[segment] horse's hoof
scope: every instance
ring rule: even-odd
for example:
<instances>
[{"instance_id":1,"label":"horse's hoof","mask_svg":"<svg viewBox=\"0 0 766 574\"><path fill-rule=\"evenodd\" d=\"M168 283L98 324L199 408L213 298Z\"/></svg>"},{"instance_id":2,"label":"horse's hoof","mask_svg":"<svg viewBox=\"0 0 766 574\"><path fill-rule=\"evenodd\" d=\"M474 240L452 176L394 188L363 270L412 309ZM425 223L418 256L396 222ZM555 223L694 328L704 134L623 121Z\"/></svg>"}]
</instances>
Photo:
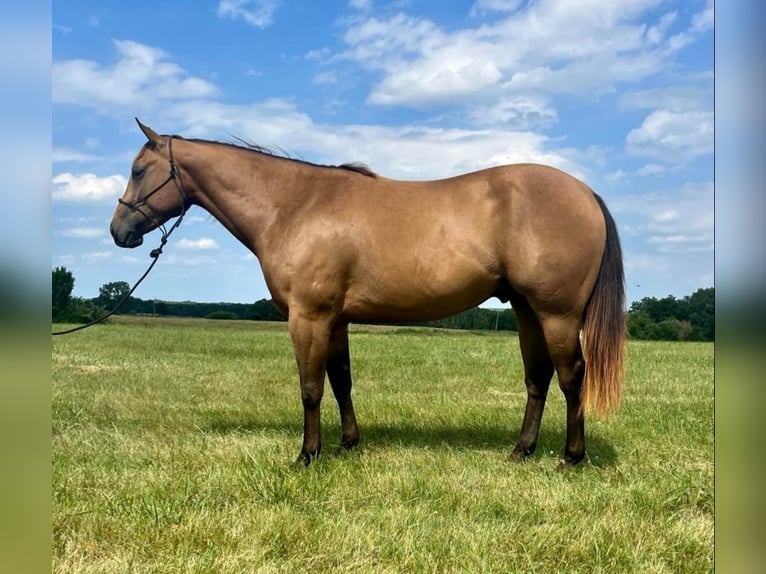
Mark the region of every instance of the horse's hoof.
<instances>
[{"instance_id":1,"label":"horse's hoof","mask_svg":"<svg viewBox=\"0 0 766 574\"><path fill-rule=\"evenodd\" d=\"M291 467L296 470L305 468L309 466L312 461L316 460L319 456L319 451L314 453L300 453L296 459L292 464Z\"/></svg>"},{"instance_id":2,"label":"horse's hoof","mask_svg":"<svg viewBox=\"0 0 766 574\"><path fill-rule=\"evenodd\" d=\"M335 456L343 456L349 454L358 444L359 440L357 437L356 439L345 441L343 441L339 447L338 446L334 452Z\"/></svg>"},{"instance_id":3,"label":"horse's hoof","mask_svg":"<svg viewBox=\"0 0 766 574\"><path fill-rule=\"evenodd\" d=\"M534 452L534 450L529 450L524 448L517 444L514 449L509 456L509 460L513 462L522 462L528 459Z\"/></svg>"},{"instance_id":4,"label":"horse's hoof","mask_svg":"<svg viewBox=\"0 0 766 574\"><path fill-rule=\"evenodd\" d=\"M290 466L292 470L299 470L307 467L310 463L309 459L308 461L301 453L294 461Z\"/></svg>"}]
</instances>

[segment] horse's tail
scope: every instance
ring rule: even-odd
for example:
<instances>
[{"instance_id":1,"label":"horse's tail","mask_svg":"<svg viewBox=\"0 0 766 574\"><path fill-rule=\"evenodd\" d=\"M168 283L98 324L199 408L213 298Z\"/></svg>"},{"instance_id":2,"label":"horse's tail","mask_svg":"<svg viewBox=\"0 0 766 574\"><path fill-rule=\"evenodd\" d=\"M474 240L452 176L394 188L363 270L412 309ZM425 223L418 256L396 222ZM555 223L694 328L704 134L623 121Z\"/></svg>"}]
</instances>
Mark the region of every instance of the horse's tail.
<instances>
[{"instance_id":1,"label":"horse's tail","mask_svg":"<svg viewBox=\"0 0 766 574\"><path fill-rule=\"evenodd\" d=\"M601 197L594 194L603 214L606 225L606 237L605 248L596 282L585 310L582 325L582 338L585 369L583 388L583 408L595 412L598 417L617 411L619 407L622 381L624 376L624 368L626 325L624 310L625 300L624 273L621 247L615 222Z\"/></svg>"}]
</instances>

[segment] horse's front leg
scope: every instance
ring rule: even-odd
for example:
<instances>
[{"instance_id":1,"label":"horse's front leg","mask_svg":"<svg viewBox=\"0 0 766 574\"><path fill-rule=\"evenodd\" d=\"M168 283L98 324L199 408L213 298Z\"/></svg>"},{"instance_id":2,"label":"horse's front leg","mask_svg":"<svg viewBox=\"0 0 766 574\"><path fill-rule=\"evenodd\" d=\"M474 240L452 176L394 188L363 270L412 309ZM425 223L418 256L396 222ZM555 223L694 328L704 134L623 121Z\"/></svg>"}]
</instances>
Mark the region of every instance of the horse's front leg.
<instances>
[{"instance_id":1,"label":"horse's front leg","mask_svg":"<svg viewBox=\"0 0 766 574\"><path fill-rule=\"evenodd\" d=\"M301 395L304 412L304 431L301 451L295 462L295 466L308 466L312 460L319 456L321 449L320 406L323 392L331 327L330 321L323 318L305 314L291 312L289 318L289 329L293 344L300 379Z\"/></svg>"}]
</instances>

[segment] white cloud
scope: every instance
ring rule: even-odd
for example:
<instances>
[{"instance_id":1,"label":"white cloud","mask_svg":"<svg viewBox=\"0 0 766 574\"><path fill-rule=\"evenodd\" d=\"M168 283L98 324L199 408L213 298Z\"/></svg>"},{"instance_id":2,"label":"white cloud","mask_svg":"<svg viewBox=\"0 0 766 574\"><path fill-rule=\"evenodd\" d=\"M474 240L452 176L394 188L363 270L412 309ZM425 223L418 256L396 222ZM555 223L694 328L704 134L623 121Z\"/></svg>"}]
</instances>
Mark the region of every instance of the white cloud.
<instances>
[{"instance_id":1,"label":"white cloud","mask_svg":"<svg viewBox=\"0 0 766 574\"><path fill-rule=\"evenodd\" d=\"M677 209L672 208L665 211L660 212L654 216L654 221L661 223L669 223L677 221L680 217Z\"/></svg>"},{"instance_id":2,"label":"white cloud","mask_svg":"<svg viewBox=\"0 0 766 574\"><path fill-rule=\"evenodd\" d=\"M669 252L688 253L698 251L713 251L713 232L707 233L687 234L665 235L652 235L646 240L650 243L655 243L660 245L660 251Z\"/></svg>"},{"instance_id":3,"label":"white cloud","mask_svg":"<svg viewBox=\"0 0 766 574\"><path fill-rule=\"evenodd\" d=\"M232 19L242 19L247 23L258 28L263 28L267 27L273 23L273 16L278 4L277 0L220 0L217 12L218 17L226 17Z\"/></svg>"},{"instance_id":4,"label":"white cloud","mask_svg":"<svg viewBox=\"0 0 766 574\"><path fill-rule=\"evenodd\" d=\"M327 71L321 72L315 75L312 81L316 85L330 85L338 83L337 73L331 69Z\"/></svg>"},{"instance_id":5,"label":"white cloud","mask_svg":"<svg viewBox=\"0 0 766 574\"><path fill-rule=\"evenodd\" d=\"M607 183L612 184L618 183L626 178L626 173L620 168L613 172L609 173L604 176L604 179Z\"/></svg>"},{"instance_id":6,"label":"white cloud","mask_svg":"<svg viewBox=\"0 0 766 574\"><path fill-rule=\"evenodd\" d=\"M640 176L654 176L662 174L668 171L668 167L660 164L654 163L648 163L636 171L636 174Z\"/></svg>"},{"instance_id":7,"label":"white cloud","mask_svg":"<svg viewBox=\"0 0 766 574\"><path fill-rule=\"evenodd\" d=\"M210 267L215 266L218 262L216 258L208 255L197 255L193 256L185 255L179 255L173 252L170 252L164 257L163 262L164 265L180 266L185 267L192 267L205 266Z\"/></svg>"},{"instance_id":8,"label":"white cloud","mask_svg":"<svg viewBox=\"0 0 766 574\"><path fill-rule=\"evenodd\" d=\"M323 60L330 56L331 52L328 47L324 47L320 49L311 50L306 53L305 58L308 60L322 61Z\"/></svg>"},{"instance_id":9,"label":"white cloud","mask_svg":"<svg viewBox=\"0 0 766 574\"><path fill-rule=\"evenodd\" d=\"M587 95L614 90L619 85L636 83L660 73L670 65L678 50L697 40L710 20L707 8L682 23L677 12L655 15L656 8L665 0L628 0L617 2L610 0L544 0L522 3L517 0L477 0L470 11L474 15L491 12L500 13L500 17L476 27L448 30L427 19L398 14L384 19L359 16L345 20L348 27L343 39L347 47L335 59L349 60L366 69L382 72L382 77L369 93L367 102L378 105L423 108L457 102L469 104L476 100L485 102L531 91L544 94L568 94ZM668 38L672 28L684 26L684 31Z\"/></svg>"},{"instance_id":10,"label":"white cloud","mask_svg":"<svg viewBox=\"0 0 766 574\"><path fill-rule=\"evenodd\" d=\"M679 51L694 42L705 33L713 28L714 24L714 19L713 0L707 0L706 7L692 17L690 25L684 30L670 37L667 43L670 50Z\"/></svg>"},{"instance_id":11,"label":"white cloud","mask_svg":"<svg viewBox=\"0 0 766 574\"><path fill-rule=\"evenodd\" d=\"M691 78L690 82L676 84L659 88L654 88L639 90L631 90L624 92L619 101L619 107L624 110L647 109L667 109L679 111L712 109L713 92L712 78L704 77L700 78Z\"/></svg>"},{"instance_id":12,"label":"white cloud","mask_svg":"<svg viewBox=\"0 0 766 574\"><path fill-rule=\"evenodd\" d=\"M493 89L500 95L532 89L549 93L584 93L609 89L619 83L639 81L658 72L671 54L662 41L675 16L667 13L651 25L649 10L660 4L663 0L635 0L617 3L606 0L543 0L520 7L520 2L493 0L474 3L473 11L488 10L516 11L497 21L475 28L447 31L428 20L399 14L387 19L351 20L344 39L348 49L339 56L369 69L383 71L384 77L371 91L367 101L374 104L425 107L472 96L479 97Z\"/></svg>"},{"instance_id":13,"label":"white cloud","mask_svg":"<svg viewBox=\"0 0 766 574\"><path fill-rule=\"evenodd\" d=\"M53 162L74 162L81 163L94 161L98 159L96 156L71 149L58 147L53 149L51 158Z\"/></svg>"},{"instance_id":14,"label":"white cloud","mask_svg":"<svg viewBox=\"0 0 766 574\"><path fill-rule=\"evenodd\" d=\"M211 215L207 214L208 215L187 215L185 222L190 224L203 223L210 223L213 219Z\"/></svg>"},{"instance_id":15,"label":"white cloud","mask_svg":"<svg viewBox=\"0 0 766 574\"><path fill-rule=\"evenodd\" d=\"M359 10L368 11L372 10L373 4L372 0L349 0L349 7Z\"/></svg>"},{"instance_id":16,"label":"white cloud","mask_svg":"<svg viewBox=\"0 0 766 574\"><path fill-rule=\"evenodd\" d=\"M502 97L489 105L478 105L469 112L471 117L478 125L504 125L514 129L529 129L535 127L545 127L554 123L557 119L557 113L550 103L549 99L543 96L535 95L521 94L514 96Z\"/></svg>"},{"instance_id":17,"label":"white cloud","mask_svg":"<svg viewBox=\"0 0 766 574\"><path fill-rule=\"evenodd\" d=\"M60 232L60 235L64 237L88 239L100 238L106 235L105 229L99 228L89 227L87 228L71 228L65 229Z\"/></svg>"},{"instance_id":18,"label":"white cloud","mask_svg":"<svg viewBox=\"0 0 766 574\"><path fill-rule=\"evenodd\" d=\"M707 0L705 9L693 16L691 28L692 32L701 33L708 31L714 27L714 0Z\"/></svg>"},{"instance_id":19,"label":"white cloud","mask_svg":"<svg viewBox=\"0 0 766 574\"><path fill-rule=\"evenodd\" d=\"M644 254L640 254L626 257L625 262L625 269L630 272L639 271L657 272L666 271L669 265L666 259Z\"/></svg>"},{"instance_id":20,"label":"white cloud","mask_svg":"<svg viewBox=\"0 0 766 574\"><path fill-rule=\"evenodd\" d=\"M128 40L113 40L120 59L112 66L103 66L92 60L69 60L54 62L52 69L52 97L54 102L93 107L102 111L114 111L115 107L122 109L125 105L132 110L154 108L158 102L211 97L217 93L217 87L202 79L188 75L180 66L167 60L167 54L159 49Z\"/></svg>"},{"instance_id":21,"label":"white cloud","mask_svg":"<svg viewBox=\"0 0 766 574\"><path fill-rule=\"evenodd\" d=\"M88 173L77 175L67 172L55 176L52 181L53 185L52 196L53 201L88 202L93 202L109 200L115 200L123 194L128 182L123 175L116 175L101 177Z\"/></svg>"},{"instance_id":22,"label":"white cloud","mask_svg":"<svg viewBox=\"0 0 766 574\"><path fill-rule=\"evenodd\" d=\"M639 221L638 225L629 229L630 235L640 235L660 253L679 253L712 252L714 233L714 190L712 181L702 183L686 183L679 190L613 197L610 201L610 209L615 213L622 214L623 218L632 216Z\"/></svg>"},{"instance_id":23,"label":"white cloud","mask_svg":"<svg viewBox=\"0 0 766 574\"><path fill-rule=\"evenodd\" d=\"M215 250L219 248L217 242L211 238L202 238L194 240L183 238L176 243L176 247L181 250L197 251L206 250Z\"/></svg>"},{"instance_id":24,"label":"white cloud","mask_svg":"<svg viewBox=\"0 0 766 574\"><path fill-rule=\"evenodd\" d=\"M440 31L436 25L429 21L416 18L400 13L386 20L382 20L372 17L364 21L351 21L343 39L350 49L343 54L344 58L355 61L363 66L373 69L388 68L405 54L413 56L431 48L444 47L445 34Z\"/></svg>"},{"instance_id":25,"label":"white cloud","mask_svg":"<svg viewBox=\"0 0 766 574\"><path fill-rule=\"evenodd\" d=\"M697 156L713 154L713 111L674 111L666 109L658 109L647 116L639 128L631 130L626 137L627 150L632 154L670 163L688 160Z\"/></svg>"},{"instance_id":26,"label":"white cloud","mask_svg":"<svg viewBox=\"0 0 766 574\"><path fill-rule=\"evenodd\" d=\"M574 150L555 149L547 136L527 131L508 131L496 128L476 129L438 128L426 126L406 126L396 127L358 124L340 125L317 124L293 103L280 100L271 100L247 106L228 105L212 102L191 102L173 106L174 122L181 125L180 132L191 137L216 137L220 134L233 133L264 145L300 143L300 148L293 150L309 161L328 164L361 161L383 176L410 179L426 179L450 176L481 168L515 162L535 162L553 165L579 176L584 174L583 166ZM589 164L594 159L588 156Z\"/></svg>"},{"instance_id":27,"label":"white cloud","mask_svg":"<svg viewBox=\"0 0 766 574\"><path fill-rule=\"evenodd\" d=\"M105 261L110 260L114 257L114 253L110 251L103 251L99 252L95 252L83 254L80 259L87 264L94 264Z\"/></svg>"},{"instance_id":28,"label":"white cloud","mask_svg":"<svg viewBox=\"0 0 766 574\"><path fill-rule=\"evenodd\" d=\"M404 104L416 108L428 105L449 103L461 100L468 96L498 84L502 75L495 63L466 56L462 57L455 53L444 55L449 61L435 66L433 61L425 60L404 65L397 73L388 75L383 81L378 84L368 98L368 102L381 105Z\"/></svg>"},{"instance_id":29,"label":"white cloud","mask_svg":"<svg viewBox=\"0 0 766 574\"><path fill-rule=\"evenodd\" d=\"M658 23L648 28L646 35L648 41L652 44L659 44L663 39L670 26L675 20L677 16L676 11L663 15Z\"/></svg>"},{"instance_id":30,"label":"white cloud","mask_svg":"<svg viewBox=\"0 0 766 574\"><path fill-rule=\"evenodd\" d=\"M142 263L146 260L130 255L122 255L118 257L118 262L128 264L133 264Z\"/></svg>"},{"instance_id":31,"label":"white cloud","mask_svg":"<svg viewBox=\"0 0 766 574\"><path fill-rule=\"evenodd\" d=\"M520 4L520 0L477 0L471 8L470 15L473 16L490 12L510 12L516 10Z\"/></svg>"}]
</instances>

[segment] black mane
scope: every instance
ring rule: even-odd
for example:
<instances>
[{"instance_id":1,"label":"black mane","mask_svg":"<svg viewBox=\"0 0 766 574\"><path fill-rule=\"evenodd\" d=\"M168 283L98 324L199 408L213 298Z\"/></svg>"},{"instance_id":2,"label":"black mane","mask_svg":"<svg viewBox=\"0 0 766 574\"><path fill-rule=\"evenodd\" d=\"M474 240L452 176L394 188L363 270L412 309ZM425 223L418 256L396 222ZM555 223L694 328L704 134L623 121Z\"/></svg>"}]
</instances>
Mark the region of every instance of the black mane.
<instances>
[{"instance_id":1,"label":"black mane","mask_svg":"<svg viewBox=\"0 0 766 574\"><path fill-rule=\"evenodd\" d=\"M279 154L270 148L256 144L238 136L232 136L234 141L230 142L223 142L193 138L186 140L201 143L212 143L232 147L243 150L273 157L297 162L316 167L332 169L340 169L357 173L369 177L377 177L377 174L366 165L360 162L351 162L338 165L330 165L318 164L289 156L289 154L282 149Z\"/></svg>"}]
</instances>

